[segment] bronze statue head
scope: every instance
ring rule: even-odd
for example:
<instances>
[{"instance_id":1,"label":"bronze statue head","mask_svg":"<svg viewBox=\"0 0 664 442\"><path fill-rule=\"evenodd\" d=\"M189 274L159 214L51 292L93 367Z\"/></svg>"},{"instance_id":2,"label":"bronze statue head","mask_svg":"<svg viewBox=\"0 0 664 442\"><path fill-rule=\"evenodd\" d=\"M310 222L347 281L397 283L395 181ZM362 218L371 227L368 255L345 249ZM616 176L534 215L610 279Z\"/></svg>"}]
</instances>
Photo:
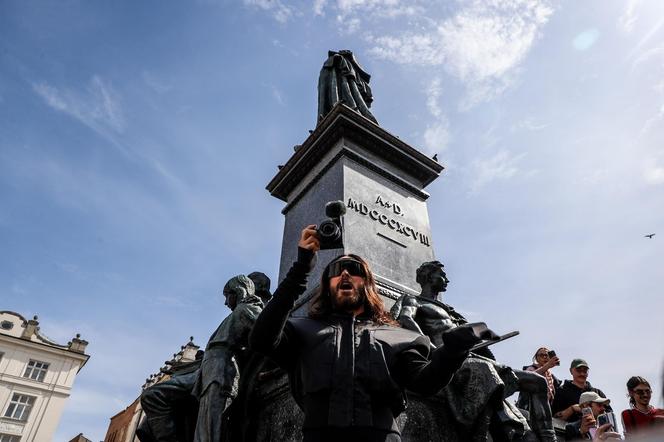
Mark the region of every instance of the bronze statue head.
<instances>
[{"instance_id":1,"label":"bronze statue head","mask_svg":"<svg viewBox=\"0 0 664 442\"><path fill-rule=\"evenodd\" d=\"M428 261L430 262L425 262L416 270L416 281L424 290L426 286L436 293L445 292L449 282L449 280L444 270L444 265L438 261Z\"/></svg>"},{"instance_id":2,"label":"bronze statue head","mask_svg":"<svg viewBox=\"0 0 664 442\"><path fill-rule=\"evenodd\" d=\"M255 294L255 287L253 281L245 275L237 275L229 280L224 287L223 292L225 299L225 303L232 311L236 308L238 304L242 303L246 298Z\"/></svg>"},{"instance_id":3,"label":"bronze statue head","mask_svg":"<svg viewBox=\"0 0 664 442\"><path fill-rule=\"evenodd\" d=\"M268 276L261 272L255 271L246 276L254 282L255 290L255 294L260 297L264 304L268 302L271 299L272 295L270 291L271 282Z\"/></svg>"}]
</instances>

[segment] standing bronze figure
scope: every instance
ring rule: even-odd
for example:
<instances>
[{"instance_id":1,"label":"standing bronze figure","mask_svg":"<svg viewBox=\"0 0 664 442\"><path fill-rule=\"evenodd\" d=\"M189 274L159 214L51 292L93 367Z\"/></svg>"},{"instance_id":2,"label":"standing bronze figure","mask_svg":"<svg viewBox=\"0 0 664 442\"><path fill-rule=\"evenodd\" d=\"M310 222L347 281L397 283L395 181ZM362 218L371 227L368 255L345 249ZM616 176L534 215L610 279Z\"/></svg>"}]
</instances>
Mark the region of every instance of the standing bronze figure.
<instances>
[{"instance_id":1,"label":"standing bronze figure","mask_svg":"<svg viewBox=\"0 0 664 442\"><path fill-rule=\"evenodd\" d=\"M191 393L199 399L199 409L194 442L218 442L224 440L228 426L224 424L225 410L237 394L239 378L238 357L248 348L248 336L263 307L261 299L255 295L254 283L247 276L239 275L228 281L224 289L226 304L233 312L223 320L208 342L198 375Z\"/></svg>"},{"instance_id":2,"label":"standing bronze figure","mask_svg":"<svg viewBox=\"0 0 664 442\"><path fill-rule=\"evenodd\" d=\"M369 110L373 99L371 90L369 86L370 76L359 64L350 50L341 50L337 52L333 51L328 51L328 58L323 65L319 75L318 92L318 123L324 118L338 102L341 102L377 124L377 121Z\"/></svg>"}]
</instances>

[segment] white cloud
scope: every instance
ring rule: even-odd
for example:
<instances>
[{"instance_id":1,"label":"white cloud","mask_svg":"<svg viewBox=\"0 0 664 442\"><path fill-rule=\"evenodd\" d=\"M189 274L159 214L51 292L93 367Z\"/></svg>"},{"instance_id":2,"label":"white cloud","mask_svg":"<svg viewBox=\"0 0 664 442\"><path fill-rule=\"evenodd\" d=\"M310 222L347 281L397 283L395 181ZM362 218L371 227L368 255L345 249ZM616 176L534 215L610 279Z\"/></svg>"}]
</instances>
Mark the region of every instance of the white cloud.
<instances>
[{"instance_id":1,"label":"white cloud","mask_svg":"<svg viewBox=\"0 0 664 442\"><path fill-rule=\"evenodd\" d=\"M538 120L532 117L528 117L518 122L511 127L511 131L514 132L521 130L532 131L538 131L547 128L550 124Z\"/></svg>"},{"instance_id":2,"label":"white cloud","mask_svg":"<svg viewBox=\"0 0 664 442\"><path fill-rule=\"evenodd\" d=\"M413 1L391 0L337 0L336 7L342 15L360 14L368 14L380 17L387 17L392 18L405 15L413 15L422 9Z\"/></svg>"},{"instance_id":3,"label":"white cloud","mask_svg":"<svg viewBox=\"0 0 664 442\"><path fill-rule=\"evenodd\" d=\"M506 180L515 176L519 171L518 163L525 155L525 153L514 155L505 150L500 150L490 157L486 158L481 158L474 161L470 169L471 177L471 192L476 193L483 187L489 183L498 180Z\"/></svg>"},{"instance_id":4,"label":"white cloud","mask_svg":"<svg viewBox=\"0 0 664 442\"><path fill-rule=\"evenodd\" d=\"M107 128L121 134L125 130L126 124L123 112L117 95L111 85L98 76L93 76L85 90L81 92L64 89L60 89L43 82L33 84L33 90L53 109L66 113L97 132L104 132Z\"/></svg>"},{"instance_id":5,"label":"white cloud","mask_svg":"<svg viewBox=\"0 0 664 442\"><path fill-rule=\"evenodd\" d=\"M141 75L143 80L146 85L159 94L163 94L167 92L172 89L172 85L160 79L152 73L147 71L143 71Z\"/></svg>"},{"instance_id":6,"label":"white cloud","mask_svg":"<svg viewBox=\"0 0 664 442\"><path fill-rule=\"evenodd\" d=\"M360 19L356 17L346 17L342 15L338 15L336 19L340 29L346 34L354 34L360 29L361 23Z\"/></svg>"},{"instance_id":7,"label":"white cloud","mask_svg":"<svg viewBox=\"0 0 664 442\"><path fill-rule=\"evenodd\" d=\"M624 32L629 34L634 28L634 26L638 18L636 14L636 9L640 0L629 0L622 15L618 19L618 28Z\"/></svg>"},{"instance_id":8,"label":"white cloud","mask_svg":"<svg viewBox=\"0 0 664 442\"><path fill-rule=\"evenodd\" d=\"M327 4L327 0L315 0L313 6L313 10L315 15L319 15L320 16L324 15L324 10Z\"/></svg>"},{"instance_id":9,"label":"white cloud","mask_svg":"<svg viewBox=\"0 0 664 442\"><path fill-rule=\"evenodd\" d=\"M647 161L643 170L643 177L645 181L649 184L656 185L664 184L664 165L658 164L653 158Z\"/></svg>"},{"instance_id":10,"label":"white cloud","mask_svg":"<svg viewBox=\"0 0 664 442\"><path fill-rule=\"evenodd\" d=\"M646 120L641 129L640 134L642 136L646 135L660 122L664 119L664 105L661 105L656 113L651 117Z\"/></svg>"},{"instance_id":11,"label":"white cloud","mask_svg":"<svg viewBox=\"0 0 664 442\"><path fill-rule=\"evenodd\" d=\"M442 92L441 79L435 78L428 87L426 92L427 96L427 108L435 120L432 124L428 125L423 135L425 151L430 154L437 153L445 150L450 141L449 126L449 122L440 105L440 99Z\"/></svg>"},{"instance_id":12,"label":"white cloud","mask_svg":"<svg viewBox=\"0 0 664 442\"><path fill-rule=\"evenodd\" d=\"M448 72L466 83L469 90L463 107L469 107L481 101L488 101L511 85L513 71L527 55L553 11L548 1L528 0L475 0L468 3L454 15L437 23L435 27L424 32L406 32L399 36L389 36L369 37L373 45L371 52L374 56L399 63L432 66L442 65Z\"/></svg>"},{"instance_id":13,"label":"white cloud","mask_svg":"<svg viewBox=\"0 0 664 442\"><path fill-rule=\"evenodd\" d=\"M338 27L340 33L344 34L356 32L362 28L364 22L374 21L378 19L388 19L392 20L396 18L413 17L423 12L424 8L419 5L420 1L416 0L402 1L404 0L338 0L332 4L329 0L315 0L313 7L314 15L320 16L324 16L326 10L334 11Z\"/></svg>"},{"instance_id":14,"label":"white cloud","mask_svg":"<svg viewBox=\"0 0 664 442\"><path fill-rule=\"evenodd\" d=\"M448 120L443 117L436 122L428 126L425 131L424 136L425 152L433 154L445 150L450 141L449 126Z\"/></svg>"},{"instance_id":15,"label":"white cloud","mask_svg":"<svg viewBox=\"0 0 664 442\"><path fill-rule=\"evenodd\" d=\"M284 99L283 94L280 89L279 90L276 86L272 86L271 89L272 94L273 98L277 101L277 103L283 106L285 103Z\"/></svg>"},{"instance_id":16,"label":"white cloud","mask_svg":"<svg viewBox=\"0 0 664 442\"><path fill-rule=\"evenodd\" d=\"M441 82L440 78L435 78L428 87L427 92L427 107L429 111L432 115L436 117L440 117L443 113L442 109L439 103L439 100L442 93L442 89Z\"/></svg>"},{"instance_id":17,"label":"white cloud","mask_svg":"<svg viewBox=\"0 0 664 442\"><path fill-rule=\"evenodd\" d=\"M274 19L280 23L285 23L293 16L295 11L290 7L284 4L279 0L243 0L245 5L255 7L262 10L271 12Z\"/></svg>"}]
</instances>

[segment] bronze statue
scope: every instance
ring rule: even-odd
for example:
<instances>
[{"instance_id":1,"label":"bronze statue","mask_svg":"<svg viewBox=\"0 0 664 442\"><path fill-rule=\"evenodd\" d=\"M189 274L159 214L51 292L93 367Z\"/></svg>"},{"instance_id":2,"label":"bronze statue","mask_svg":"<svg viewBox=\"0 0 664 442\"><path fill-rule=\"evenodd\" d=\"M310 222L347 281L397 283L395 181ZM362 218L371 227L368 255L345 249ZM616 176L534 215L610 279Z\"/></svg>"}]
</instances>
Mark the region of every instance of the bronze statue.
<instances>
[{"instance_id":1,"label":"bronze statue","mask_svg":"<svg viewBox=\"0 0 664 442\"><path fill-rule=\"evenodd\" d=\"M534 438L531 428L541 441L556 441L547 397L546 380L542 377L533 373L518 370L496 363L493 354L486 348L468 358L448 387L442 393L450 411L454 416L456 421L465 425L466 434L455 435L461 440L482 437L477 432L484 427L478 422L483 420L488 423L494 440L512 440L516 438ZM442 263L438 261L424 262L417 270L416 279L422 290L420 296L404 295L393 306L391 313L403 327L424 334L430 338L434 346L442 345L442 334L451 329L467 323L467 320L450 306L439 300L439 295L445 292L449 282ZM531 401L530 408L530 426L526 421L521 412L504 399L516 391L528 392Z\"/></svg>"},{"instance_id":2,"label":"bronze statue","mask_svg":"<svg viewBox=\"0 0 664 442\"><path fill-rule=\"evenodd\" d=\"M223 440L226 425L221 415L237 394L239 377L238 360L248 346L248 335L263 307L263 303L256 295L253 281L243 274L230 279L225 286L223 292L226 299L226 305L233 311L221 323L208 342L198 375L191 393L199 399L199 410L194 441L199 442L217 442Z\"/></svg>"},{"instance_id":3,"label":"bronze statue","mask_svg":"<svg viewBox=\"0 0 664 442\"><path fill-rule=\"evenodd\" d=\"M246 275L254 282L255 290L255 295L259 297L263 302L264 306L271 299L272 295L270 291L271 282L268 276L261 272L256 271Z\"/></svg>"},{"instance_id":4,"label":"bronze statue","mask_svg":"<svg viewBox=\"0 0 664 442\"><path fill-rule=\"evenodd\" d=\"M165 373L171 376L168 380L154 384L143 391L140 398L145 417L137 429L136 434L141 442L187 442L193 440L197 418L198 402L191 394L192 389L198 375L198 371L204 351L199 350L196 355L196 360L191 362L170 367Z\"/></svg>"},{"instance_id":5,"label":"bronze statue","mask_svg":"<svg viewBox=\"0 0 664 442\"><path fill-rule=\"evenodd\" d=\"M418 297L407 295L401 297L393 307L391 313L399 321L403 327L428 336L436 347L442 345L442 334L446 331L469 322L449 305L443 303L438 300L439 293L444 293L449 283L443 264L437 261L424 262L418 269L416 275L416 280L422 289L421 293ZM487 349L487 353L482 355L489 357L493 356Z\"/></svg>"},{"instance_id":6,"label":"bronze statue","mask_svg":"<svg viewBox=\"0 0 664 442\"><path fill-rule=\"evenodd\" d=\"M326 116L339 101L345 104L367 118L376 123L378 122L369 110L373 99L372 93L369 86L370 76L359 64L350 50L341 50L337 52L333 51L328 51L328 58L323 65L319 75L318 92L318 123Z\"/></svg>"}]
</instances>

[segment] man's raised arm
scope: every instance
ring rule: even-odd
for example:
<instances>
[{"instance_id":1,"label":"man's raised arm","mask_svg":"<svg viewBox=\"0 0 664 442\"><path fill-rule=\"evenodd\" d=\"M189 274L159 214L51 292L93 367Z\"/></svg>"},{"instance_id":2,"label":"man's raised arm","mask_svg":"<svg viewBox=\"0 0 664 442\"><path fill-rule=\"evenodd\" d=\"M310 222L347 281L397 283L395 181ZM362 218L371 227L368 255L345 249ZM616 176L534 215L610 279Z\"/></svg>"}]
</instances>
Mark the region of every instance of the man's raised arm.
<instances>
[{"instance_id":1,"label":"man's raised arm","mask_svg":"<svg viewBox=\"0 0 664 442\"><path fill-rule=\"evenodd\" d=\"M313 266L315 254L320 248L315 225L310 225L303 229L298 245L298 259L293 264L283 281L279 285L272 298L267 304L255 322L250 337L250 346L253 350L273 358L277 355L286 357L288 350L288 337L284 332L284 327L296 300L306 289L308 275Z\"/></svg>"}]
</instances>

